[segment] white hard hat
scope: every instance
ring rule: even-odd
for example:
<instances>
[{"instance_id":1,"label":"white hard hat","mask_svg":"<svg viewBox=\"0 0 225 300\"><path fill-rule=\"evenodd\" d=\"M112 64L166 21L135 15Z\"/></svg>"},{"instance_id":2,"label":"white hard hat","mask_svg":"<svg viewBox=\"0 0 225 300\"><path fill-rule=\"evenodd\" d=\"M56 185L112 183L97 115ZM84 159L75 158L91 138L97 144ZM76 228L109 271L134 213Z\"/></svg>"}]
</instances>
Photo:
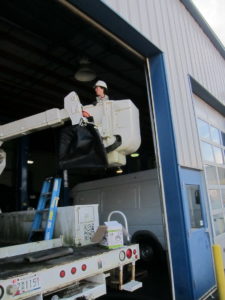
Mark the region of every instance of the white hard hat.
<instances>
[{"instance_id":1,"label":"white hard hat","mask_svg":"<svg viewBox=\"0 0 225 300\"><path fill-rule=\"evenodd\" d=\"M100 80L99 80L95 83L94 88L98 86L103 87L107 89L107 85L104 81Z\"/></svg>"}]
</instances>

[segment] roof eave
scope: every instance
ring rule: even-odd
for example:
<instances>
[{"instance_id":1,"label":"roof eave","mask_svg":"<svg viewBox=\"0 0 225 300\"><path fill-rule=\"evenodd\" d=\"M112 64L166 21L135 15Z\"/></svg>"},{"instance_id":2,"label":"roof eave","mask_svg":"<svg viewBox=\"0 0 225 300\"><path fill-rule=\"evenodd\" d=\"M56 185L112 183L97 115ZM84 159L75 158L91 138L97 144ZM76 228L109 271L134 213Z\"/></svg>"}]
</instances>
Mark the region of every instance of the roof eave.
<instances>
[{"instance_id":1,"label":"roof eave","mask_svg":"<svg viewBox=\"0 0 225 300\"><path fill-rule=\"evenodd\" d=\"M219 52L224 59L225 57L225 48L224 46L217 36L208 24L199 11L191 0L180 0L196 21L202 29L203 31L208 37L212 43Z\"/></svg>"}]
</instances>

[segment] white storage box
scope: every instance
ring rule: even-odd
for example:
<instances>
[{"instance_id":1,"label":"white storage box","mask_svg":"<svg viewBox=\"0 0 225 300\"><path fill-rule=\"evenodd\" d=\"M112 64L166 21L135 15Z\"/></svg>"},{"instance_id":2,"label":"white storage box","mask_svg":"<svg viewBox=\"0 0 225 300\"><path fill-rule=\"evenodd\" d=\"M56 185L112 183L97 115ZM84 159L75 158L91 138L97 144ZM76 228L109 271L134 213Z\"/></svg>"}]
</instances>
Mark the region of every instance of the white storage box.
<instances>
[{"instance_id":1,"label":"white storage box","mask_svg":"<svg viewBox=\"0 0 225 300\"><path fill-rule=\"evenodd\" d=\"M106 247L110 249L118 248L123 246L123 234L122 225L116 221L107 221L109 222L104 222L105 225L102 225L98 227L98 229L93 237L92 241L95 242L97 242Z\"/></svg>"},{"instance_id":2,"label":"white storage box","mask_svg":"<svg viewBox=\"0 0 225 300\"><path fill-rule=\"evenodd\" d=\"M69 244L73 244L77 246L81 246L91 244L91 240L93 236L99 225L98 204L94 204L92 205L78 205L59 208L58 209L55 227L54 236L58 237L63 234L64 238L64 241Z\"/></svg>"}]
</instances>

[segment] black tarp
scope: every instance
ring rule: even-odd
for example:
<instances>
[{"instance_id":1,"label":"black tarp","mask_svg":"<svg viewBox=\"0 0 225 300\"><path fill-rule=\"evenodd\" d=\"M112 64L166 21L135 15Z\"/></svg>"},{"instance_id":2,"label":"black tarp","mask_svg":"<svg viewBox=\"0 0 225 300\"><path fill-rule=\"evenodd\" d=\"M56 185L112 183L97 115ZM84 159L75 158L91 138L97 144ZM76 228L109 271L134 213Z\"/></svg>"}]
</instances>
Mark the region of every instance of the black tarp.
<instances>
[{"instance_id":1,"label":"black tarp","mask_svg":"<svg viewBox=\"0 0 225 300\"><path fill-rule=\"evenodd\" d=\"M108 166L106 152L103 144L102 139L98 131L93 124L89 123L84 125L72 125L62 128L60 133L59 150L59 165L60 169L73 169L73 172L87 172L90 170L97 170L106 168Z\"/></svg>"}]
</instances>

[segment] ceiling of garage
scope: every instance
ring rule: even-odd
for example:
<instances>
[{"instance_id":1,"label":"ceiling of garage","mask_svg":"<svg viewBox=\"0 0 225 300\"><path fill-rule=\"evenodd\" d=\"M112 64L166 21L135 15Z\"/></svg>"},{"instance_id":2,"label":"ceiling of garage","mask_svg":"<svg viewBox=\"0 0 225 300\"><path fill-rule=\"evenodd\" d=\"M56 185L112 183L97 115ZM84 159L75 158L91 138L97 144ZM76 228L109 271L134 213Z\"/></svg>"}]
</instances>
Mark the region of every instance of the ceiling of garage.
<instances>
[{"instance_id":1,"label":"ceiling of garage","mask_svg":"<svg viewBox=\"0 0 225 300\"><path fill-rule=\"evenodd\" d=\"M88 104L94 102L93 82L84 83L74 80L74 74L79 66L79 62L82 57L86 57L90 60L92 69L97 73L97 79L103 79L108 83L111 99L122 99L129 98L133 100L140 110L146 98L145 80L142 61L92 26L65 8L56 1L26 0L5 0L0 3L0 89L1 108L0 120L15 119L27 116L54 107L63 108L63 99L70 91L76 90L83 104Z\"/></svg>"},{"instance_id":2,"label":"ceiling of garage","mask_svg":"<svg viewBox=\"0 0 225 300\"><path fill-rule=\"evenodd\" d=\"M145 157L154 157L154 151L151 130L143 62L140 58L129 51L69 10L56 0L2 0L0 4L0 96L1 103L0 116L0 123L4 123L28 116L56 107L63 108L63 98L74 89L78 94L83 105L92 103L95 99L93 87L94 82L79 82L74 79L74 73L79 67L81 58L86 57L90 60L92 69L96 72L97 76L95 80L100 79L104 80L108 83L110 99L131 99L139 109L142 142L139 151L143 160L143 169L147 168ZM54 153L56 145L54 139L55 135L46 130L29 136L30 151L46 151Z\"/></svg>"}]
</instances>

